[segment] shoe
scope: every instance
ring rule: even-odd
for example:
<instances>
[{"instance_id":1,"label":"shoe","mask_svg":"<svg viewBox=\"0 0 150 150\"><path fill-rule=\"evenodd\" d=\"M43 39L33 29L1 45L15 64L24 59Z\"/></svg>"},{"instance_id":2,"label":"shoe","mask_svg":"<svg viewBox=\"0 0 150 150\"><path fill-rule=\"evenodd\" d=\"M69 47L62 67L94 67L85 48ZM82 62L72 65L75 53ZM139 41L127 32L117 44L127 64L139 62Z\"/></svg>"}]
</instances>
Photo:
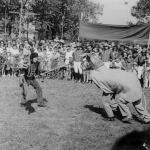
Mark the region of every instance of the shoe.
<instances>
[{"instance_id":1,"label":"shoe","mask_svg":"<svg viewBox=\"0 0 150 150\"><path fill-rule=\"evenodd\" d=\"M121 120L122 122L127 123L131 123L133 120L132 116L127 116Z\"/></svg>"},{"instance_id":2,"label":"shoe","mask_svg":"<svg viewBox=\"0 0 150 150\"><path fill-rule=\"evenodd\" d=\"M41 107L46 107L48 105L44 104L39 104L36 106Z\"/></svg>"},{"instance_id":3,"label":"shoe","mask_svg":"<svg viewBox=\"0 0 150 150\"><path fill-rule=\"evenodd\" d=\"M107 118L102 119L105 121L115 121L115 117L109 117Z\"/></svg>"}]
</instances>

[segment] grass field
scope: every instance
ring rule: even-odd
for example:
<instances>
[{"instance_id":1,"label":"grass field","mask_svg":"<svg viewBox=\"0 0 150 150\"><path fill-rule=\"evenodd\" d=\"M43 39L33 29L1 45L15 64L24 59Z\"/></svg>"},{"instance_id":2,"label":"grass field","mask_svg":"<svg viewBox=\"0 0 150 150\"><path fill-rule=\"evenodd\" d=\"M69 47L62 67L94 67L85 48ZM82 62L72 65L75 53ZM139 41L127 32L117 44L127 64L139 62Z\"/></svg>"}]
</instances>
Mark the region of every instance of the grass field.
<instances>
[{"instance_id":1,"label":"grass field","mask_svg":"<svg viewBox=\"0 0 150 150\"><path fill-rule=\"evenodd\" d=\"M28 103L30 104L26 109L19 106L20 101L21 97L21 90L18 84L18 78L0 78L0 146L0 150L110 150L114 142L120 137L134 130L142 130L146 126L134 120L133 124L123 124L119 119L114 122L108 122L103 120L103 115L101 107L101 91L95 85L76 83L76 84L72 81L54 80L50 80L46 79L44 83L39 82L43 90L44 99L45 97L48 101L47 106L48 107L44 108L37 107L37 104L35 102L36 94L30 86L30 89L32 94L31 101ZM150 110L150 105L149 101L150 97L150 90L146 88L145 92L148 102L148 110ZM133 113L135 113L135 111L131 104L129 106Z\"/></svg>"}]
</instances>

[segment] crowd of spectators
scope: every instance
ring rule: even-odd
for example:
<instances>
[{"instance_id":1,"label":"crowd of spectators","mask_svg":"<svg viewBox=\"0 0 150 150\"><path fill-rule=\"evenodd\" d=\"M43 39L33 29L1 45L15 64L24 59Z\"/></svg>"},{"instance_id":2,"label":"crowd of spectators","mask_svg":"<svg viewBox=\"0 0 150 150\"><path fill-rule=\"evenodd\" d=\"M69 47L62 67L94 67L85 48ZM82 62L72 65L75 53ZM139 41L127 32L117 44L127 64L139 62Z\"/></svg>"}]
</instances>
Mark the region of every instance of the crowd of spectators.
<instances>
[{"instance_id":1,"label":"crowd of spectators","mask_svg":"<svg viewBox=\"0 0 150 150\"><path fill-rule=\"evenodd\" d=\"M52 60L58 59L61 63L66 65L64 72L64 78L67 80L72 80L72 79L76 82L87 83L92 82L90 76L90 72L83 69L82 62L86 60L86 57L80 57L85 53L95 53L104 63L107 68L114 69L121 69L125 71L132 72L136 74L141 83L142 87L146 88L150 87L150 55L149 50L146 45L135 44L135 45L117 44L114 42L103 41L99 42L88 41L80 42L67 42L63 40L59 40L55 39L56 40L38 41L34 41L30 42L26 41L14 40L5 41L1 40L0 43L0 53L1 59L4 58L4 62L1 61L2 75L3 77L8 76L16 76L16 73L13 73L13 68L17 67L21 69L27 58L29 58L30 54L34 52L38 53L39 57L39 61L41 62L41 69L44 71L50 71L52 68Z\"/></svg>"}]
</instances>

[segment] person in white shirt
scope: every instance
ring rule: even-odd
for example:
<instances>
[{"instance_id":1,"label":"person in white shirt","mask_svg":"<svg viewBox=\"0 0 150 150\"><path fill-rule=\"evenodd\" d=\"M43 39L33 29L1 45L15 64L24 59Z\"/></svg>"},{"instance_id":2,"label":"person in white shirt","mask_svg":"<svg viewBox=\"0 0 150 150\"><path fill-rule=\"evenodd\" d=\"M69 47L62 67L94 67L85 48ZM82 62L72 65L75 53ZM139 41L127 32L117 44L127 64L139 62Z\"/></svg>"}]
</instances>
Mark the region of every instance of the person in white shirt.
<instances>
[{"instance_id":1,"label":"person in white shirt","mask_svg":"<svg viewBox=\"0 0 150 150\"><path fill-rule=\"evenodd\" d=\"M47 51L45 47L44 50L43 50L41 58L42 58L42 68L44 71L48 71L48 60Z\"/></svg>"},{"instance_id":2,"label":"person in white shirt","mask_svg":"<svg viewBox=\"0 0 150 150\"><path fill-rule=\"evenodd\" d=\"M37 53L38 53L38 48L39 46L37 42L34 46L34 52Z\"/></svg>"},{"instance_id":3,"label":"person in white shirt","mask_svg":"<svg viewBox=\"0 0 150 150\"><path fill-rule=\"evenodd\" d=\"M51 61L53 57L53 51L51 45L48 45L47 49L47 53L48 63L48 72L51 68Z\"/></svg>"},{"instance_id":4,"label":"person in white shirt","mask_svg":"<svg viewBox=\"0 0 150 150\"><path fill-rule=\"evenodd\" d=\"M29 54L30 56L31 52L30 49L30 45L25 45L23 51L23 52L25 55Z\"/></svg>"},{"instance_id":5,"label":"person in white shirt","mask_svg":"<svg viewBox=\"0 0 150 150\"><path fill-rule=\"evenodd\" d=\"M60 53L58 52L58 48L56 47L54 47L54 51L53 54L52 59L56 59L60 57Z\"/></svg>"},{"instance_id":6,"label":"person in white shirt","mask_svg":"<svg viewBox=\"0 0 150 150\"><path fill-rule=\"evenodd\" d=\"M1 46L0 48L0 53L1 55L4 51L4 50Z\"/></svg>"},{"instance_id":7,"label":"person in white shirt","mask_svg":"<svg viewBox=\"0 0 150 150\"><path fill-rule=\"evenodd\" d=\"M73 55L72 55L74 51L68 46L65 53L65 65L69 65L70 61L69 63L71 57L72 59L73 57Z\"/></svg>"},{"instance_id":8,"label":"person in white shirt","mask_svg":"<svg viewBox=\"0 0 150 150\"><path fill-rule=\"evenodd\" d=\"M120 71L123 67L121 62L119 58L118 57L115 61L115 63L116 69L120 69Z\"/></svg>"},{"instance_id":9,"label":"person in white shirt","mask_svg":"<svg viewBox=\"0 0 150 150\"><path fill-rule=\"evenodd\" d=\"M40 47L39 46L37 50L38 52L38 56L41 57L43 56L42 48Z\"/></svg>"},{"instance_id":10,"label":"person in white shirt","mask_svg":"<svg viewBox=\"0 0 150 150\"><path fill-rule=\"evenodd\" d=\"M8 41L7 50L6 48L7 53L13 53L13 49L12 48L11 43L12 42Z\"/></svg>"},{"instance_id":11,"label":"person in white shirt","mask_svg":"<svg viewBox=\"0 0 150 150\"><path fill-rule=\"evenodd\" d=\"M18 50L16 45L13 45L12 48L12 55L19 55L19 50Z\"/></svg>"}]
</instances>

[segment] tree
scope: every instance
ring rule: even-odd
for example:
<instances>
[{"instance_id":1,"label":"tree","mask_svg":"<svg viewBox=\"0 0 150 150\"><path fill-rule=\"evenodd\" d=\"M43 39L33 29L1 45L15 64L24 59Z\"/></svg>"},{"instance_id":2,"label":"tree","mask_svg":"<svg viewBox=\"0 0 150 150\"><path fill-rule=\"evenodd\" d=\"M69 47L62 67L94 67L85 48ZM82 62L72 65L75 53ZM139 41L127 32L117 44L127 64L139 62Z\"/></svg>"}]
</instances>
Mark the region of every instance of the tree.
<instances>
[{"instance_id":1,"label":"tree","mask_svg":"<svg viewBox=\"0 0 150 150\"><path fill-rule=\"evenodd\" d=\"M145 21L145 17L149 15L150 13L150 0L139 0L139 2L137 2L136 6L133 6L131 12L132 16L136 17L139 21L137 22L142 23L146 22Z\"/></svg>"},{"instance_id":2,"label":"tree","mask_svg":"<svg viewBox=\"0 0 150 150\"><path fill-rule=\"evenodd\" d=\"M41 38L46 37L48 32L52 31L56 31L55 32L63 37L64 34L70 34L72 38L78 33L79 25L80 20L84 21L93 22L97 22L98 18L98 15L102 15L102 13L104 6L99 4L96 4L88 0L22 0L23 4L22 9L22 16L21 21L22 19L22 32L27 32L28 35L28 30L25 28L23 28L23 25L34 21L37 30L40 34ZM7 19L10 22L7 24L12 25L12 27L14 32L18 33L19 28L20 17L20 13L21 5L20 0L7 0L6 4L6 0L0 0L0 14L1 12L0 20L4 19L5 13L4 9L6 10L4 7L7 3Z\"/></svg>"},{"instance_id":3,"label":"tree","mask_svg":"<svg viewBox=\"0 0 150 150\"><path fill-rule=\"evenodd\" d=\"M94 3L88 0L62 0L63 6L66 8L63 14L64 16L64 23L65 21L64 28L64 32L68 32L72 36L77 35L79 27L79 22L82 21L92 22L96 23L98 20L98 15L102 15L103 10L104 6L99 4Z\"/></svg>"}]
</instances>

